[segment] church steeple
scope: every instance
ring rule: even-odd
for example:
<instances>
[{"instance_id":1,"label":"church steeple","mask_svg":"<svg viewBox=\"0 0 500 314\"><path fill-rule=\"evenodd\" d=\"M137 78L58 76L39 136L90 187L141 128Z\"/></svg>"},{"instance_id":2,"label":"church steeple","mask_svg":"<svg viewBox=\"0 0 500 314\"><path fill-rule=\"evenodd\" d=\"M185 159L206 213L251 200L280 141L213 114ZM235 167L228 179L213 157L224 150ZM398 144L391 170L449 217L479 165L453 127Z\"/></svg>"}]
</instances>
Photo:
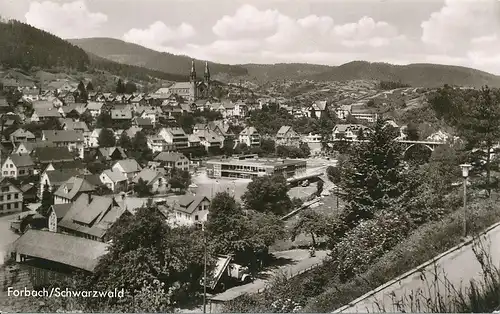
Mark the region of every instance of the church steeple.
<instances>
[{"instance_id":1,"label":"church steeple","mask_svg":"<svg viewBox=\"0 0 500 314\"><path fill-rule=\"evenodd\" d=\"M210 83L210 72L208 62L205 62L205 69L204 76L204 80L207 85Z\"/></svg>"},{"instance_id":2,"label":"church steeple","mask_svg":"<svg viewBox=\"0 0 500 314\"><path fill-rule=\"evenodd\" d=\"M191 69L190 77L190 81L195 82L196 80L196 75L195 64L194 60L192 60Z\"/></svg>"}]
</instances>

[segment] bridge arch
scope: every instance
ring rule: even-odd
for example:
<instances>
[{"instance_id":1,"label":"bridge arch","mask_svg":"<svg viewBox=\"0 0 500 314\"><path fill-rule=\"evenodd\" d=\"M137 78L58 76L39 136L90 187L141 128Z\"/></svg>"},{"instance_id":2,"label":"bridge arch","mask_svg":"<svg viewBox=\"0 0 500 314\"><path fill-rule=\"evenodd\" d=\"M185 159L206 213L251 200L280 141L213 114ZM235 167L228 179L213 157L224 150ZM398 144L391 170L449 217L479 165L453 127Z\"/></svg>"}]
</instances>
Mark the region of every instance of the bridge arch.
<instances>
[{"instance_id":1,"label":"bridge arch","mask_svg":"<svg viewBox=\"0 0 500 314\"><path fill-rule=\"evenodd\" d=\"M410 154L416 154L416 158L422 159L424 161L428 161L435 149L436 148L432 145L427 144L423 143L410 143L412 144L408 144L403 152L403 159L406 160L413 156Z\"/></svg>"}]
</instances>

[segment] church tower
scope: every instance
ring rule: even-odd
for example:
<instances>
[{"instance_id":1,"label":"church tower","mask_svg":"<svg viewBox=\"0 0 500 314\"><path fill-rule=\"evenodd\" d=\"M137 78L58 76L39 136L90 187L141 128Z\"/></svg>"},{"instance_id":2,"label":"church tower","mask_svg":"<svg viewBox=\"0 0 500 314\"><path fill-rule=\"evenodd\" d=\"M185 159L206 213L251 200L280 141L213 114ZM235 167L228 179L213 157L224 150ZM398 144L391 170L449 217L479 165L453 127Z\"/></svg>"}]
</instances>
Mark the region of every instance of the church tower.
<instances>
[{"instance_id":1,"label":"church tower","mask_svg":"<svg viewBox=\"0 0 500 314\"><path fill-rule=\"evenodd\" d=\"M206 87L206 89L204 92L206 98L208 98L210 94L211 85L210 76L210 71L209 67L208 62L205 62L204 80L204 83Z\"/></svg>"},{"instance_id":2,"label":"church tower","mask_svg":"<svg viewBox=\"0 0 500 314\"><path fill-rule=\"evenodd\" d=\"M197 98L197 79L196 75L195 64L194 60L192 60L190 76L190 97L192 101L195 101Z\"/></svg>"}]
</instances>

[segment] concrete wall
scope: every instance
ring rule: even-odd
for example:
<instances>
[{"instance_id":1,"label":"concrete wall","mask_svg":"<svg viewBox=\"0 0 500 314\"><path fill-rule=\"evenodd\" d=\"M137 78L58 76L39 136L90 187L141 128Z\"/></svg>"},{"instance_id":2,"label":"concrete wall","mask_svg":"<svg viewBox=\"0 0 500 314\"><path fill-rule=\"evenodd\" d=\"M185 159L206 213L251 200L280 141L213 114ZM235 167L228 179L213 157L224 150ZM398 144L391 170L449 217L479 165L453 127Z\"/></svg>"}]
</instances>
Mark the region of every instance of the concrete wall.
<instances>
[{"instance_id":1,"label":"concrete wall","mask_svg":"<svg viewBox=\"0 0 500 314\"><path fill-rule=\"evenodd\" d=\"M489 252L492 263L497 268L500 264L500 222L488 228L482 235L481 239L474 242L470 239L460 245L453 248L431 260L353 301L349 304L335 311L334 313L343 313L398 312L429 312L428 307L424 304L425 298L439 291L447 300L455 294L449 290L450 286L466 288L471 280L482 281L482 269L472 248L482 246ZM410 301L410 296L421 301ZM397 304L402 301L403 309Z\"/></svg>"}]
</instances>

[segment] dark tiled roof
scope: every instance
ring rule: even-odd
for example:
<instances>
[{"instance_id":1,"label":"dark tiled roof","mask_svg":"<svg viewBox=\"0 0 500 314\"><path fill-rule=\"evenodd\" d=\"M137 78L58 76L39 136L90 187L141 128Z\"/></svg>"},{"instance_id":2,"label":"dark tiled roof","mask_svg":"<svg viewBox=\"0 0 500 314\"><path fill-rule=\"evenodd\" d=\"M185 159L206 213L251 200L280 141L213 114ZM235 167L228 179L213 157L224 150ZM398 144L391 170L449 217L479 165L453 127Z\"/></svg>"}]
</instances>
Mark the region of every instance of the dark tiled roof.
<instances>
[{"instance_id":1,"label":"dark tiled roof","mask_svg":"<svg viewBox=\"0 0 500 314\"><path fill-rule=\"evenodd\" d=\"M14 252L34 257L45 259L89 271L93 271L97 265L100 257L106 254L108 246L106 243L99 242L60 233L30 229L14 242L12 247Z\"/></svg>"},{"instance_id":2,"label":"dark tiled roof","mask_svg":"<svg viewBox=\"0 0 500 314\"><path fill-rule=\"evenodd\" d=\"M84 138L83 136L83 132L75 130L44 130L43 133L48 141L57 142L83 142Z\"/></svg>"},{"instance_id":3,"label":"dark tiled roof","mask_svg":"<svg viewBox=\"0 0 500 314\"><path fill-rule=\"evenodd\" d=\"M12 160L12 162L18 167L26 167L33 166L34 164L32 158L27 154L13 154L8 157Z\"/></svg>"},{"instance_id":4,"label":"dark tiled roof","mask_svg":"<svg viewBox=\"0 0 500 314\"><path fill-rule=\"evenodd\" d=\"M184 195L184 196L180 198L174 209L180 211L191 214L195 211L199 204L205 199L207 199L207 197L202 195Z\"/></svg>"},{"instance_id":5,"label":"dark tiled roof","mask_svg":"<svg viewBox=\"0 0 500 314\"><path fill-rule=\"evenodd\" d=\"M32 155L38 162L42 163L57 162L68 161L72 161L75 159L69 150L65 147L39 147L34 149Z\"/></svg>"}]
</instances>

